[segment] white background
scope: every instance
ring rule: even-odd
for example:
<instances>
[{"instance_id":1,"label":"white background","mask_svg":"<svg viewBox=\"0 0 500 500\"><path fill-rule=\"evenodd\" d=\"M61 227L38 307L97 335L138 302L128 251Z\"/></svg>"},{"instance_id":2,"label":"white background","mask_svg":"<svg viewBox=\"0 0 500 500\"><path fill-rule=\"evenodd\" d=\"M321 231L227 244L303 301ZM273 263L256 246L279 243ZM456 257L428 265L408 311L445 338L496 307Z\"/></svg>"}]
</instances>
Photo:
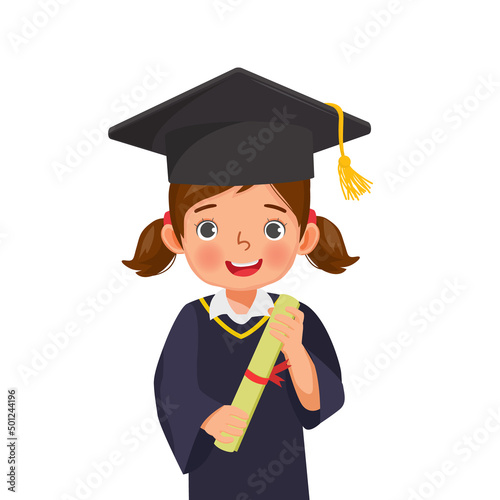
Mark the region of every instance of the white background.
<instances>
[{"instance_id":1,"label":"white background","mask_svg":"<svg viewBox=\"0 0 500 500\"><path fill-rule=\"evenodd\" d=\"M310 491L312 499L499 499L500 426L489 415L500 417L498 298L499 258L498 215L500 78L498 16L491 1L400 1L316 2L244 0L221 14L210 1L72 1L54 7L48 20L37 1L10 2L3 6L2 31L0 226L0 293L4 408L7 387L18 388L18 499L83 499L81 483L91 481L90 498L187 498L187 477L181 474L154 415L153 376L157 359L174 318L185 303L216 291L195 278L182 258L163 276L145 279L127 275L122 286L113 276L126 273L120 261L132 257L140 231L167 209L167 177L164 157L110 141L96 130L104 119L106 128L235 67L242 67L325 102L334 102L372 124L372 134L345 146L355 168L374 182L373 192L358 202L343 201L336 171L338 148L317 154L312 206L340 226L350 254L362 259L340 277L321 273L299 259L288 277L268 290L291 294L314 309L329 329L341 363L347 400L342 410L306 436ZM95 473L95 465L119 454L122 460L105 479ZM61 175L69 150L80 147L88 155ZM54 352L54 337L74 324L79 332ZM156 88L139 88L150 70L157 73ZM108 301L92 317L88 311L91 298ZM405 331L411 343L397 349L392 343ZM454 464L450 475L434 474L447 462ZM441 129L441 143L430 145L435 129ZM386 357L383 345L392 345L394 359ZM418 152L417 141L427 144L427 155ZM416 165L401 171L402 158ZM29 376L20 374L34 363L35 369ZM96 142L85 149L86 133ZM140 438L131 437L136 427L141 428Z\"/></svg>"}]
</instances>

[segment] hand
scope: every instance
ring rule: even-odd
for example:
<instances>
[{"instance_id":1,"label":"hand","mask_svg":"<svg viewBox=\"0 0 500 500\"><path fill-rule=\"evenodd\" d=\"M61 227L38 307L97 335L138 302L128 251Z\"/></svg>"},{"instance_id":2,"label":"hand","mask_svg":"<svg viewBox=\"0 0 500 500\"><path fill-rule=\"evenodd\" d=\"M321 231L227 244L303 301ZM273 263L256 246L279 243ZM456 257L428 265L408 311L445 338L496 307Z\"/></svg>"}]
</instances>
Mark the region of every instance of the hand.
<instances>
[{"instance_id":1,"label":"hand","mask_svg":"<svg viewBox=\"0 0 500 500\"><path fill-rule=\"evenodd\" d=\"M291 307L286 307L286 311L294 316L293 318L283 314L277 314L274 319L276 319L270 325L271 329L270 334L284 344L281 349L287 359L294 356L297 352L303 350L302 340L303 332L304 313L298 309ZM273 308L269 308L269 314L272 314Z\"/></svg>"},{"instance_id":2,"label":"hand","mask_svg":"<svg viewBox=\"0 0 500 500\"><path fill-rule=\"evenodd\" d=\"M218 441L222 443L230 443L234 441L234 437L224 436L220 433L224 432L233 436L242 436L245 428L247 427L248 414L242 410L234 406L228 405L224 405L211 414L203 423L200 427L204 430Z\"/></svg>"}]
</instances>

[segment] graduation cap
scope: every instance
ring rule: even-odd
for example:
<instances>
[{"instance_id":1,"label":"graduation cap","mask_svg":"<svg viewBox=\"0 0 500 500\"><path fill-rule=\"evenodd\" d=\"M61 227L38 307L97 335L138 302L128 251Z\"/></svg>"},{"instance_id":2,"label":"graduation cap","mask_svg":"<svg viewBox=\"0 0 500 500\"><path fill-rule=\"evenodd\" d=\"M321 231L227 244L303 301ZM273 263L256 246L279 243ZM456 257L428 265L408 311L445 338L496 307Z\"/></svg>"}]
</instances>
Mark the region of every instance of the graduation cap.
<instances>
[{"instance_id":1,"label":"graduation cap","mask_svg":"<svg viewBox=\"0 0 500 500\"><path fill-rule=\"evenodd\" d=\"M331 103L323 103L240 68L236 68L110 128L109 138L164 155L167 159L169 183L208 185L214 184L231 186L290 182L314 178L313 153L338 145L341 153L338 169L344 197L353 199L370 190L371 182L358 174L351 168L349 158L344 155L343 143L370 133L370 123L343 112L339 106Z\"/></svg>"}]
</instances>

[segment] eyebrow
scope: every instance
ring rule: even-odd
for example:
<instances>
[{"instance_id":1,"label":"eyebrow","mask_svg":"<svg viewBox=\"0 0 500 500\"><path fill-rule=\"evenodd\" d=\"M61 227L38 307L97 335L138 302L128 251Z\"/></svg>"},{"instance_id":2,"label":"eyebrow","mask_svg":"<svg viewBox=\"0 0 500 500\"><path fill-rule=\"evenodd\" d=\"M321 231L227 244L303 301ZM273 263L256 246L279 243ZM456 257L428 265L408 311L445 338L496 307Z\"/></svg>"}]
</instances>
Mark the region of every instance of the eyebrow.
<instances>
[{"instance_id":1,"label":"eyebrow","mask_svg":"<svg viewBox=\"0 0 500 500\"><path fill-rule=\"evenodd\" d=\"M194 213L197 213L203 210L215 207L218 205L214 204L208 204L203 206L202 206L194 210Z\"/></svg>"},{"instance_id":2,"label":"eyebrow","mask_svg":"<svg viewBox=\"0 0 500 500\"><path fill-rule=\"evenodd\" d=\"M286 213L286 209L283 208L279 206L271 204L265 204L264 207L269 208L271 208L280 211L284 213Z\"/></svg>"}]
</instances>

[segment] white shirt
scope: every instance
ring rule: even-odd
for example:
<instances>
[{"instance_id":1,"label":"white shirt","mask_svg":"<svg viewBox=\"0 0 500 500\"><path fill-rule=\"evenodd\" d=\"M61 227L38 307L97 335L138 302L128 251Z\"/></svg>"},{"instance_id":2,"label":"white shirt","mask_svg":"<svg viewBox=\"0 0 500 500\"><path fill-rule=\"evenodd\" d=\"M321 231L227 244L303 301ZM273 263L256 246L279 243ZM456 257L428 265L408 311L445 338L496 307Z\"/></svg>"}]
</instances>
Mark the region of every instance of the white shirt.
<instances>
[{"instance_id":1,"label":"white shirt","mask_svg":"<svg viewBox=\"0 0 500 500\"><path fill-rule=\"evenodd\" d=\"M210 304L210 318L211 320L220 315L227 314L230 319L239 324L244 324L248 322L250 318L257 316L264 316L268 315L268 309L274 306L274 302L268 293L262 290L258 289L253 303L246 314L238 314L234 312L229 303L226 296L226 290L222 289L214 295Z\"/></svg>"}]
</instances>

